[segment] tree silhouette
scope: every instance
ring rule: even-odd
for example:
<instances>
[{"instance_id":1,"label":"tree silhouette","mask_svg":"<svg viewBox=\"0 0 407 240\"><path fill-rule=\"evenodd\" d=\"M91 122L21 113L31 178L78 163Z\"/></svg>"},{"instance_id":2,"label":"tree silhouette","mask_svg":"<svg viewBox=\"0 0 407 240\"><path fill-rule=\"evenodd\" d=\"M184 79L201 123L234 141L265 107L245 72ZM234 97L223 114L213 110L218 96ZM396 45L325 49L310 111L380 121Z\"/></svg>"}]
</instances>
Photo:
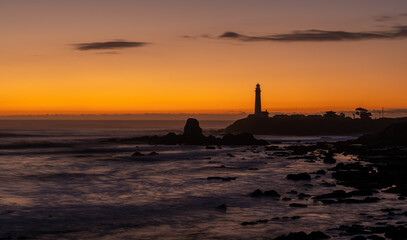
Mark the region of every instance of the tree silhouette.
<instances>
[{"instance_id":1,"label":"tree silhouette","mask_svg":"<svg viewBox=\"0 0 407 240\"><path fill-rule=\"evenodd\" d=\"M356 111L356 115L357 115L361 118L359 119L366 120L370 120L372 115L367 109L361 108L357 108L355 109Z\"/></svg>"},{"instance_id":2,"label":"tree silhouette","mask_svg":"<svg viewBox=\"0 0 407 240\"><path fill-rule=\"evenodd\" d=\"M322 116L327 119L332 119L345 118L345 114L344 113L340 113L339 116L336 112L332 111L328 111Z\"/></svg>"}]
</instances>

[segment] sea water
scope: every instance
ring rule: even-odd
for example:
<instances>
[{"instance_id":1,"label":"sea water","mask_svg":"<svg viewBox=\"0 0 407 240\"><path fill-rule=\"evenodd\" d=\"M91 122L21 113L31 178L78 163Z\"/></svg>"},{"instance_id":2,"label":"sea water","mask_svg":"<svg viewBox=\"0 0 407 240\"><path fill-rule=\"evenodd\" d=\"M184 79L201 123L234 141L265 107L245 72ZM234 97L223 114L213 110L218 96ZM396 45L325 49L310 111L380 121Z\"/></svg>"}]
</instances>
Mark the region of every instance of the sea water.
<instances>
[{"instance_id":1,"label":"sea water","mask_svg":"<svg viewBox=\"0 0 407 240\"><path fill-rule=\"evenodd\" d=\"M389 223L400 221L397 216L391 221L379 210L385 208L400 208L407 212L407 203L397 200L397 195L381 193L375 195L383 199L378 203L324 205L310 198L300 199L290 190L314 196L340 189L349 191L354 189L335 184L328 169L334 166L319 161L311 162L305 159L279 155L272 151L266 151L263 146L225 146L208 149L204 146L161 145L113 143L105 140L111 138L124 138L147 135L165 135L169 130L181 134L184 122L180 121L95 121L57 122L53 121L15 122L11 121L0 126L0 238L75 239L272 239L280 235L295 231L309 232L319 230L337 239L349 239L335 229L341 225L362 224L372 225L385 221ZM322 141L332 141L348 139L353 137L306 137L256 136L272 140L276 146ZM293 181L285 179L287 174L305 172L311 173L321 169L327 171L326 175L312 175L311 181ZM201 125L207 133L217 134L216 130L229 125L226 121L202 121ZM280 199L250 197L250 193L257 189L277 191L281 195ZM338 162L352 162L357 160L355 156L335 156ZM208 180L207 177L232 177L237 179L229 181ZM137 151L147 155L154 151L159 155L134 157L130 156ZM242 225L243 222L253 222L264 219L268 222L251 225ZM288 207L290 203L307 204L307 208ZM283 197L291 198L291 201L281 201ZM227 208L218 208L225 203Z\"/></svg>"}]
</instances>

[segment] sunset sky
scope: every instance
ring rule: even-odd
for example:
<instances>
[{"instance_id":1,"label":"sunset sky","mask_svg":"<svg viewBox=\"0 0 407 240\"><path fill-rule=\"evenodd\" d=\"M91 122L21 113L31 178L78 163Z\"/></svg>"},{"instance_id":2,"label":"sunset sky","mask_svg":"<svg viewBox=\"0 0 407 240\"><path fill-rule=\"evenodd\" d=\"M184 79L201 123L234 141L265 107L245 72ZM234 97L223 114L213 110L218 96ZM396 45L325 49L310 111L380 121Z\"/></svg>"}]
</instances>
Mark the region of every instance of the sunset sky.
<instances>
[{"instance_id":1,"label":"sunset sky","mask_svg":"<svg viewBox=\"0 0 407 240\"><path fill-rule=\"evenodd\" d=\"M217 113L250 112L254 107L254 91L256 83L261 83L263 108L270 111L307 112L330 110L342 111L362 107L370 109L393 108L407 108L407 0L308 0L285 0L277 1L267 0L70 0L0 0L0 115L27 114L134 113Z\"/></svg>"}]
</instances>

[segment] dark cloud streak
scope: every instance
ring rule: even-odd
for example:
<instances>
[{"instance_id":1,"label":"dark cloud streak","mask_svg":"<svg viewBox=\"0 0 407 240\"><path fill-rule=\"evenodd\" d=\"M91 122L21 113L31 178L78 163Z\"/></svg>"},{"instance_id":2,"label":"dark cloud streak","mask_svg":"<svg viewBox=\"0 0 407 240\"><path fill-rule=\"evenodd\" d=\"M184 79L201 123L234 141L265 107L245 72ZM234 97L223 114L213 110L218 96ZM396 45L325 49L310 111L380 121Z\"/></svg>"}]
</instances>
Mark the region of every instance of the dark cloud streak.
<instances>
[{"instance_id":1,"label":"dark cloud streak","mask_svg":"<svg viewBox=\"0 0 407 240\"><path fill-rule=\"evenodd\" d=\"M290 33L285 34L281 34L261 36L254 36L244 35L239 33L233 32L226 32L219 36L219 38L228 39L233 39L243 41L268 41L291 42L312 42L335 41L353 41L364 40L381 39L385 39L389 40L407 38L407 25L405 26L400 26L394 27L390 30L386 31L356 32L338 31L316 30L295 31Z\"/></svg>"},{"instance_id":2,"label":"dark cloud streak","mask_svg":"<svg viewBox=\"0 0 407 240\"><path fill-rule=\"evenodd\" d=\"M76 50L84 51L93 50L105 50L130 48L141 47L146 45L149 43L143 42L131 42L122 40L118 40L116 41L98 42L84 43L74 44Z\"/></svg>"},{"instance_id":3,"label":"dark cloud streak","mask_svg":"<svg viewBox=\"0 0 407 240\"><path fill-rule=\"evenodd\" d=\"M374 19L375 21L382 22L390 21L395 20L402 18L407 17L407 13L400 13L402 14L392 15L383 15L375 16Z\"/></svg>"}]
</instances>

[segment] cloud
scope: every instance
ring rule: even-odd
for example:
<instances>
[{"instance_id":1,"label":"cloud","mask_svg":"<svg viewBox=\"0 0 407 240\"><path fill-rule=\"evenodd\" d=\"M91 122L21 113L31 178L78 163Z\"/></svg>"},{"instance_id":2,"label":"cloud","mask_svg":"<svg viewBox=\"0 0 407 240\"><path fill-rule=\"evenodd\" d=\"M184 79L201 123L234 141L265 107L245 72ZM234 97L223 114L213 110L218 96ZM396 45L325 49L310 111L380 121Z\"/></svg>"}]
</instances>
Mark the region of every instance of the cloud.
<instances>
[{"instance_id":1,"label":"cloud","mask_svg":"<svg viewBox=\"0 0 407 240\"><path fill-rule=\"evenodd\" d=\"M407 17L407 13L400 13L402 14L392 15L382 15L376 16L373 18L375 21L382 22L396 20L402 18Z\"/></svg>"},{"instance_id":2,"label":"cloud","mask_svg":"<svg viewBox=\"0 0 407 240\"><path fill-rule=\"evenodd\" d=\"M219 36L219 38L228 39L233 39L243 41L268 41L291 42L312 42L333 41L353 41L360 40L383 39L398 39L407 38L407 25L404 26L396 26L389 30L385 31L372 31L362 32L364 31L357 32L339 31L317 30L294 31L290 33L260 36L253 36L245 35L235 32L226 32Z\"/></svg>"},{"instance_id":3,"label":"cloud","mask_svg":"<svg viewBox=\"0 0 407 240\"><path fill-rule=\"evenodd\" d=\"M118 40L114 41L100 42L82 43L74 44L76 50L84 51L93 50L102 50L121 49L128 48L141 47L146 45L149 43L143 42L132 42L121 40Z\"/></svg>"},{"instance_id":4,"label":"cloud","mask_svg":"<svg viewBox=\"0 0 407 240\"><path fill-rule=\"evenodd\" d=\"M97 54L111 55L115 55L120 53L116 51L108 51L106 52L98 52Z\"/></svg>"}]
</instances>

